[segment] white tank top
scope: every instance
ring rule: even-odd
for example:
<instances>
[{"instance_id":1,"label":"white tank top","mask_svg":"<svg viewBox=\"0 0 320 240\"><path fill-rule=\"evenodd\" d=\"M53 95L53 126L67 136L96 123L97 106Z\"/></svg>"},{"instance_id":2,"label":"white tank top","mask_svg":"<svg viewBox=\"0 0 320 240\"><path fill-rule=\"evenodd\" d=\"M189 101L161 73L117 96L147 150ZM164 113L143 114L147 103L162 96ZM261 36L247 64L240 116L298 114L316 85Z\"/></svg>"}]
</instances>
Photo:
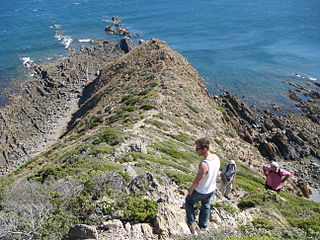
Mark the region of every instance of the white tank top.
<instances>
[{"instance_id":1,"label":"white tank top","mask_svg":"<svg viewBox=\"0 0 320 240\"><path fill-rule=\"evenodd\" d=\"M199 193L204 194L206 194L214 192L216 189L216 181L217 177L220 167L220 160L218 156L214 154L212 159L208 159L202 160L207 163L209 169L207 173L195 190Z\"/></svg>"}]
</instances>

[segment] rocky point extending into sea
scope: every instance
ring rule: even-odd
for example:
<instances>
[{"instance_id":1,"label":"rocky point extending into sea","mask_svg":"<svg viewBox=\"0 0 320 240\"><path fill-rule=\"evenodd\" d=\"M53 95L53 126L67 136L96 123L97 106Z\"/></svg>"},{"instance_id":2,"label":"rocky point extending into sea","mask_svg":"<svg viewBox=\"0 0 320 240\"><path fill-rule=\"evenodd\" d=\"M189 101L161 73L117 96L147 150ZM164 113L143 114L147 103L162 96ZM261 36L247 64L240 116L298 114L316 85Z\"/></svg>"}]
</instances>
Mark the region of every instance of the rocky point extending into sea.
<instances>
[{"instance_id":1,"label":"rocky point extending into sea","mask_svg":"<svg viewBox=\"0 0 320 240\"><path fill-rule=\"evenodd\" d=\"M163 41L152 39L135 46L131 39L127 37L118 42L114 40L96 40L65 58L48 64L32 64L30 68L34 75L27 82L15 87L18 91L7 93L8 103L0 108L0 137L1 141L0 164L2 175L0 189L0 237L25 237L29 239L60 238L78 239L169 239L186 238L190 232L185 220L183 205L187 187L193 179L199 159L193 149L194 139L205 136L212 141L212 151L220 156L223 164L231 159L236 160L239 168L237 182L230 201L219 194L212 205L212 215L209 230L201 235L205 238L215 236L223 239L228 236L275 236L281 239L290 236L315 239L320 235L317 222L320 218L320 204L303 199L309 196L309 187L320 188L319 157L319 92L296 84L288 94L304 113L292 113L280 116L272 112L248 108L240 99L227 93L217 96L209 94L202 78L183 56L174 51ZM281 194L265 191L261 167L273 160L279 161L281 166L294 172L293 178L286 184ZM301 99L300 94L308 96L308 100ZM304 211L304 219L298 213Z\"/></svg>"}]
</instances>

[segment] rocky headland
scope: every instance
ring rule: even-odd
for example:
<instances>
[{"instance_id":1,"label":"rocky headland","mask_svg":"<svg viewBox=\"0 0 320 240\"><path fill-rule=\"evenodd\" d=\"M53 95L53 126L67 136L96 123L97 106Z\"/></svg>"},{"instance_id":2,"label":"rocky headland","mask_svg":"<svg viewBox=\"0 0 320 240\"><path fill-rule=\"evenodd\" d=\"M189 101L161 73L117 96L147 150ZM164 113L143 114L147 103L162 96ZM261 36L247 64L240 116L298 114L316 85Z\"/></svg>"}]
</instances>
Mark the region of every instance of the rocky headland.
<instances>
[{"instance_id":1,"label":"rocky headland","mask_svg":"<svg viewBox=\"0 0 320 240\"><path fill-rule=\"evenodd\" d=\"M77 104L83 88L94 79L98 76L101 70L101 66L113 60L124 53L116 41L112 40L107 40L103 41L99 41L95 45L83 47L79 51L60 61L44 65L31 63L30 70L34 75L26 83L16 86L14 90L6 93L8 103L0 109L0 137L1 141L0 160L1 172L3 173L12 171L32 157L46 149L46 147L54 143L62 133L72 114L77 108Z\"/></svg>"},{"instance_id":2,"label":"rocky headland","mask_svg":"<svg viewBox=\"0 0 320 240\"><path fill-rule=\"evenodd\" d=\"M0 186L0 238L8 239L190 239L190 231L185 221L184 200L187 188L193 179L200 159L195 153L193 144L197 138L205 136L211 140L211 150L221 157L222 165L231 159L236 160L239 170L231 201L218 194L213 202L209 230L201 234L200 238L206 239L214 237L220 240L232 236L247 240L247 236L265 237L315 239L319 238L320 205L296 195L305 195L309 185L317 188L319 172L319 141L316 137L319 131L318 108L317 96L305 102L296 95L297 104L303 107L305 114L291 114L280 116L267 112L252 111L243 102L231 95L213 96L209 94L203 80L185 58L173 50L163 41L152 39L136 46L128 38L119 43L110 40L100 41L93 45L86 47L64 59L47 65L33 65L34 77L18 88L19 92L9 96L9 103L0 110L1 144L0 166L3 174ZM261 166L274 159L294 172L295 176L285 186L283 192L279 194L264 190L264 179L261 173Z\"/></svg>"}]
</instances>

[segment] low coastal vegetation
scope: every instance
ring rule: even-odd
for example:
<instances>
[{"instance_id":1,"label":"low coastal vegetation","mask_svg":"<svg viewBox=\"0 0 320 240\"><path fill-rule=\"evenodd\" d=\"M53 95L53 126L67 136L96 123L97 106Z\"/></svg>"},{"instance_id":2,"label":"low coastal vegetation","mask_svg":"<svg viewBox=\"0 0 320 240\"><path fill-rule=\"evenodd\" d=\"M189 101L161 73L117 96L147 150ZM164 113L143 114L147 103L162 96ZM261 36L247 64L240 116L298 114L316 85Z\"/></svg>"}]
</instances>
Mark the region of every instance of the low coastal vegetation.
<instances>
[{"instance_id":1,"label":"low coastal vegetation","mask_svg":"<svg viewBox=\"0 0 320 240\"><path fill-rule=\"evenodd\" d=\"M279 194L264 189L264 180L257 168L263 158L247 143L241 140L234 131L223 107L219 107L207 94L202 81L184 58L173 51L165 43L155 40L149 44L143 44L108 66L94 83L96 90L80 108L64 136L48 149L21 166L16 171L1 177L0 188L0 239L60 239L65 238L70 228L76 224L84 224L91 225L102 231L104 223L110 220L119 220L123 226L136 226L141 223L150 226L153 233L177 239L194 239L190 236L184 237L176 233L171 237L170 233L185 223L185 210L181 208L187 189L193 181L200 158L194 151L194 140L203 135L209 137L212 143L212 151L221 156L221 167L231 159L237 161L238 171L233 202L219 196L212 204L213 215L220 218L221 222L210 222L216 229L202 234L198 239L251 240L278 239L320 239L320 204L297 196L294 191L283 191Z\"/></svg>"}]
</instances>

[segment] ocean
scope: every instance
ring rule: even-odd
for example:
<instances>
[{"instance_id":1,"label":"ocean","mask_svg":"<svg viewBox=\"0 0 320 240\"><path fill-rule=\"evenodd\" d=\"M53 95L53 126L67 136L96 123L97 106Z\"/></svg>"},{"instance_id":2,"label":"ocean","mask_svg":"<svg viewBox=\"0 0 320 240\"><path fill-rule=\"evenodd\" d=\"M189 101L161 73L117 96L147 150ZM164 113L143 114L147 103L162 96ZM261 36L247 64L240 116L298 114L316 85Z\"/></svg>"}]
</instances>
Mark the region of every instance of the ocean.
<instances>
[{"instance_id":1,"label":"ocean","mask_svg":"<svg viewBox=\"0 0 320 240\"><path fill-rule=\"evenodd\" d=\"M0 90L12 83L24 81L28 78L29 71L23 64L27 60L39 63L50 61L66 55L65 46L79 42L85 43L89 39L110 37L119 38L105 33L104 28L111 23L109 21L113 15L122 19L123 27L128 27L130 32L143 34L140 38L147 40L154 37L166 41L175 50L185 56L204 78L210 93L218 94L226 90L242 98L250 105L270 106L276 104L289 111L294 109L294 103L287 98L287 90L291 88L284 81L308 84L312 88L312 82L320 80L320 0L262 0L258 1L252 0L208 0L196 1L160 0L156 1L138 0L110 0L106 1L94 0L12 0L1 2L0 10ZM60 25L63 32L58 32L52 25ZM4 99L0 96L0 103Z\"/></svg>"}]
</instances>

